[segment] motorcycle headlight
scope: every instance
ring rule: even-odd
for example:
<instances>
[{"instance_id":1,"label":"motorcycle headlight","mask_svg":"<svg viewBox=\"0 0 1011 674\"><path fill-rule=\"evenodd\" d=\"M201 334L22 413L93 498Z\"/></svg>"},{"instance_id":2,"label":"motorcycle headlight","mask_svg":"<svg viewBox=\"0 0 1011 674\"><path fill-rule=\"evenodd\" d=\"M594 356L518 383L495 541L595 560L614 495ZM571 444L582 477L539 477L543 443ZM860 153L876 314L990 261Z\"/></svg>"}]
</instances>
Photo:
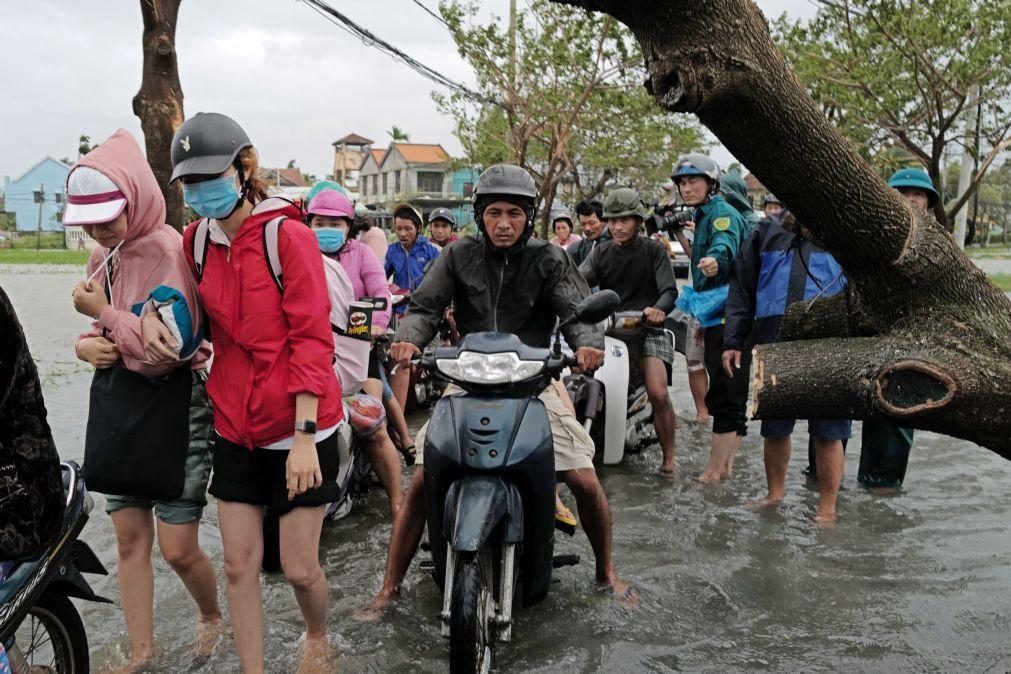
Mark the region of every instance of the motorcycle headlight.
<instances>
[{"instance_id":1,"label":"motorcycle headlight","mask_svg":"<svg viewBox=\"0 0 1011 674\"><path fill-rule=\"evenodd\" d=\"M521 360L516 353L508 352L487 354L468 351L463 351L454 359L436 359L436 368L451 379L479 384L498 384L523 381L539 374L545 366L542 361Z\"/></svg>"}]
</instances>

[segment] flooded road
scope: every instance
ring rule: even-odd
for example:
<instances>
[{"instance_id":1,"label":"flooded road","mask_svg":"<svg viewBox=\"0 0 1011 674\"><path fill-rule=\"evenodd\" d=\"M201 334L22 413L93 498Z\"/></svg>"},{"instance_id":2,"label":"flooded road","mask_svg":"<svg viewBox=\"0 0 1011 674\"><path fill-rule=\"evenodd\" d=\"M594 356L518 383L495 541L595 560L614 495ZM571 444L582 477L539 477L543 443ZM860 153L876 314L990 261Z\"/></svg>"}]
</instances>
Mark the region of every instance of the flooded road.
<instances>
[{"instance_id":1,"label":"flooded road","mask_svg":"<svg viewBox=\"0 0 1011 674\"><path fill-rule=\"evenodd\" d=\"M708 489L693 481L708 457L708 430L682 423L677 431L680 478L672 482L656 477L660 456L634 457L621 466L600 470L613 509L615 556L620 572L639 588L642 609L628 613L594 588L591 551L584 535L558 538L556 552L582 554L583 564L559 570L550 595L540 606L518 612L513 642L499 648L498 672L636 672L758 670L1011 671L1011 463L967 442L918 432L903 493L889 497L875 496L856 485L859 441L851 443L837 527L823 530L810 524L818 494L802 480L807 453L798 450L791 464L788 497L779 511L756 511L749 506L764 495L764 475L756 422L740 453L732 482ZM352 515L325 532L321 554L331 590L330 633L344 672L438 672L446 670L447 645L438 632L439 595L433 582L415 565L409 574L401 602L378 624L358 624L350 618L379 586L390 528L384 495L376 490ZM41 373L51 425L63 458L81 460L91 369L74 358L73 341L87 321L74 313L69 294L80 270L0 267L0 284L10 296L22 320ZM156 632L162 655L154 672L239 671L232 643L221 644L208 663L194 663L188 654L196 616L182 585L156 552ZM267 622L266 649L269 671L293 671L302 624L292 593L282 577L266 577L264 583ZM88 628L95 670L120 661L127 643L123 619L117 606L80 604ZM93 580L99 593L117 599L114 533L101 495L95 495L96 508L83 536L114 575ZM213 500L206 512L201 538L223 581L220 539ZM673 394L680 419L694 416L683 367ZM799 423L795 446L806 447L806 427Z\"/></svg>"}]
</instances>

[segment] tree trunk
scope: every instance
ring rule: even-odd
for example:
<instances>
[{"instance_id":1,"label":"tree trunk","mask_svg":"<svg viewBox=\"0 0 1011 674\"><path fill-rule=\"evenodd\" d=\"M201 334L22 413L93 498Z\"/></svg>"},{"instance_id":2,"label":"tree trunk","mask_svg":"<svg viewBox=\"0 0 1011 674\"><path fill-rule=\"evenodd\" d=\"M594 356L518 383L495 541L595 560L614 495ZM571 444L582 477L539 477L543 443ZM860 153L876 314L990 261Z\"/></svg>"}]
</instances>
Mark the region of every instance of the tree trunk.
<instances>
[{"instance_id":1,"label":"tree trunk","mask_svg":"<svg viewBox=\"0 0 1011 674\"><path fill-rule=\"evenodd\" d=\"M1011 460L1011 301L955 246L953 239L927 211L910 208L860 157L856 151L821 114L772 41L765 18L751 0L563 0L568 3L611 14L629 26L642 46L648 74L646 85L661 106L674 112L692 112L771 190L844 266L853 286L844 298L791 307L783 323L784 340L811 339L756 348L753 414L758 418L852 417L858 420L878 413L908 426L941 432L979 443Z\"/></svg>"},{"instance_id":2,"label":"tree trunk","mask_svg":"<svg viewBox=\"0 0 1011 674\"><path fill-rule=\"evenodd\" d=\"M172 137L184 121L183 95L179 79L175 46L175 34L180 0L140 0L144 26L143 41L143 70L141 87L133 100L133 111L140 119L145 138L147 159L162 189L166 203L166 222L181 231L185 224L185 212L181 189L178 185L169 185L172 169L170 153Z\"/></svg>"}]
</instances>

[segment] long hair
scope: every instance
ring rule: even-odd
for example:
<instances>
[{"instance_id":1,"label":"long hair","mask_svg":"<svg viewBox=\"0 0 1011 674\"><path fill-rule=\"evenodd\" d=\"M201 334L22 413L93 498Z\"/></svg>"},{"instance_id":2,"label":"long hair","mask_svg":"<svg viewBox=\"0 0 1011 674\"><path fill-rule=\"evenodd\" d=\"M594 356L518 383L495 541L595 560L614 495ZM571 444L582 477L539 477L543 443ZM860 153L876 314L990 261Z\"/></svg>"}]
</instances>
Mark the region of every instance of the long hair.
<instances>
[{"instance_id":1,"label":"long hair","mask_svg":"<svg viewBox=\"0 0 1011 674\"><path fill-rule=\"evenodd\" d=\"M266 183L259 176L259 158L255 147L249 146L240 151L236 158L236 167L241 172L242 180L242 197L253 205L267 198Z\"/></svg>"}]
</instances>

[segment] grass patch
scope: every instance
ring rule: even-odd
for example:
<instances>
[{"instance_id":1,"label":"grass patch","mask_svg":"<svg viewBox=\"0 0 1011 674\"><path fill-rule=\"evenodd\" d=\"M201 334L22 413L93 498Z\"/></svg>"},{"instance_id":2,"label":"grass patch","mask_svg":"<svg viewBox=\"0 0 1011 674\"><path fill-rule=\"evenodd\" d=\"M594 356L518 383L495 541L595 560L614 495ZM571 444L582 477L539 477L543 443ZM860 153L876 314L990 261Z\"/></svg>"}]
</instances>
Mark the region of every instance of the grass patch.
<instances>
[{"instance_id":1,"label":"grass patch","mask_svg":"<svg viewBox=\"0 0 1011 674\"><path fill-rule=\"evenodd\" d=\"M59 265L73 265L82 266L86 265L90 252L85 250L67 250L61 249L49 250L45 249L39 250L17 248L13 249L3 248L0 252L0 264Z\"/></svg>"},{"instance_id":2,"label":"grass patch","mask_svg":"<svg viewBox=\"0 0 1011 674\"><path fill-rule=\"evenodd\" d=\"M16 249L36 249L37 245L39 249L65 249L65 237L63 232L42 232L37 237L35 233L27 232L20 232L15 239L3 242L4 247L12 247Z\"/></svg>"},{"instance_id":3,"label":"grass patch","mask_svg":"<svg viewBox=\"0 0 1011 674\"><path fill-rule=\"evenodd\" d=\"M964 251L970 258L981 259L1011 259L1011 248L991 245L987 247L969 247Z\"/></svg>"},{"instance_id":4,"label":"grass patch","mask_svg":"<svg viewBox=\"0 0 1011 674\"><path fill-rule=\"evenodd\" d=\"M1011 274L994 274L989 276L990 280L1001 290L1006 293L1011 292Z\"/></svg>"}]
</instances>

